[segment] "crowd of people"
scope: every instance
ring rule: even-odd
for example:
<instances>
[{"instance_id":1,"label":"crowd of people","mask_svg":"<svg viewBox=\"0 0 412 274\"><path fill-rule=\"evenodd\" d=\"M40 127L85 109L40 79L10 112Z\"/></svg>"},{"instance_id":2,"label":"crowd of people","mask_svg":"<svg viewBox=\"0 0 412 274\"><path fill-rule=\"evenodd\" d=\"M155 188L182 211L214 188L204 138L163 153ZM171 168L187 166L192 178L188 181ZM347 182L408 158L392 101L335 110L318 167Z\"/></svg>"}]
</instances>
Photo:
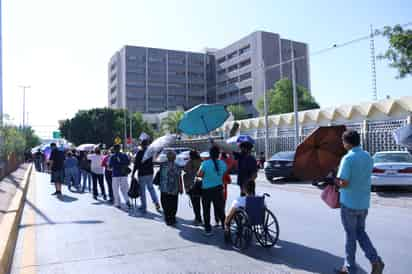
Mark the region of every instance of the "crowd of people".
<instances>
[{"instance_id":1,"label":"crowd of people","mask_svg":"<svg viewBox=\"0 0 412 274\"><path fill-rule=\"evenodd\" d=\"M246 197L255 195L255 182L258 170L258 163L252 154L253 144L246 142L239 144L240 152L231 152L230 158L227 151L222 151L218 144L212 143L208 159L202 159L196 150L190 151L190 158L184 167L177 166L175 162L176 154L172 151L167 151L167 161L161 164L156 174L153 164L152 158L142 161L149 144L149 140L143 140L134 160L133 169L129 168L131 161L129 156L120 151L120 146L116 145L110 150L101 151L98 147L91 153L69 151L65 153L57 149L56 144L51 144L52 150L48 163L51 173L51 180L55 185L56 189L53 195L62 195L61 188L63 181L67 184L70 190L74 188L82 192L87 190L92 193L95 200L101 195L105 201L108 194L109 202L120 209L122 199L127 206L131 206L128 195L130 175L139 184L140 212L144 215L147 211L146 190L148 190L152 201L157 211L162 212L166 224L173 227L177 222L176 218L178 206L179 195L185 193L189 196L193 210L193 225L204 225L204 234L208 236L212 235L211 216L211 205L213 205L216 226L223 228L227 237L229 220L234 214L237 208L245 207ZM372 157L360 148L360 135L355 131L346 131L342 137L343 145L348 152L341 161L334 183L339 187L340 195L341 218L346 238L345 250L346 254L344 266L335 270L335 274L356 273L358 267L355 261L356 241L360 246L371 263L373 274L379 274L383 272L384 264L364 229L370 203L371 174L373 165ZM233 159L237 160L237 184L239 188L239 195L232 203L226 215L225 208L228 190L227 186L231 181L230 172L235 166ZM158 185L160 193L160 200L154 186Z\"/></svg>"}]
</instances>

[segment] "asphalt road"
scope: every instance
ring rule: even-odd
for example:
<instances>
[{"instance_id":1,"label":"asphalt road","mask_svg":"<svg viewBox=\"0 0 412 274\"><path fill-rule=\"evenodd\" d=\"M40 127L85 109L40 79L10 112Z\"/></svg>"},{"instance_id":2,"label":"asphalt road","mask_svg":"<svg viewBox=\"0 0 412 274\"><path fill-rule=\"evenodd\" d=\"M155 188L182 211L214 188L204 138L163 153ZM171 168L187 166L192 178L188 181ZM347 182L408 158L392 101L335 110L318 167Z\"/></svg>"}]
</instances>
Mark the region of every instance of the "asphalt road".
<instances>
[{"instance_id":1,"label":"asphalt road","mask_svg":"<svg viewBox=\"0 0 412 274\"><path fill-rule=\"evenodd\" d=\"M177 228L167 227L151 205L149 214L133 216L129 211L116 209L101 201L97 202L93 200L90 194L69 193L64 187L64 198L60 200L50 195L53 189L49 182L49 175L37 173L33 175L24 212L12 270L12 274L25 273L100 273L263 273L332 273L333 268L342 264L344 252L344 236L340 221L339 211L327 208L319 198L320 190L306 184L297 183L279 184L269 184L259 175L257 193L267 192L272 196L267 199L267 205L277 216L280 226L280 240L274 248L266 249L253 244L246 252L239 252L224 244L222 231L216 230L211 238L203 236L201 228L190 225L193 217L186 195L180 195ZM410 274L412 267L409 250L412 245L411 225L412 221L412 200L408 192L395 195L373 195L373 202L367 222L367 230L386 264L385 273L396 274ZM365 273L370 273L370 267L362 252L358 249L358 262ZM238 187L232 184L229 188L229 202L238 194Z\"/></svg>"}]
</instances>

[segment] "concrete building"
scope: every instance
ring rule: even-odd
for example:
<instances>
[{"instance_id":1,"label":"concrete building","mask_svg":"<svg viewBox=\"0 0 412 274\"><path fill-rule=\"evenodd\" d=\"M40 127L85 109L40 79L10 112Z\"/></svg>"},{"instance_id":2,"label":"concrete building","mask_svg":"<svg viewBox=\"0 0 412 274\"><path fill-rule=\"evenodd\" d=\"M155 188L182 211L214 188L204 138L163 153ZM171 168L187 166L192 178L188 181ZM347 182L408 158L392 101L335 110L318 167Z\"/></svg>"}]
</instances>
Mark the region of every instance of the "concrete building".
<instances>
[{"instance_id":1,"label":"concrete building","mask_svg":"<svg viewBox=\"0 0 412 274\"><path fill-rule=\"evenodd\" d=\"M108 99L109 107L118 108L124 108L145 113L158 113L179 108L187 109L201 103L221 103L226 105L239 104L244 106L249 116L253 117L258 114L256 106L259 98L263 95L264 81L266 81L266 88L270 89L279 80L283 78L291 78L292 61L290 63L292 48L297 59L295 62L296 82L310 90L308 48L306 44L285 39L281 39L279 34L257 31L222 49L207 49L202 53L169 50L129 46L125 46L111 58L109 65L109 84Z\"/></svg>"}]
</instances>

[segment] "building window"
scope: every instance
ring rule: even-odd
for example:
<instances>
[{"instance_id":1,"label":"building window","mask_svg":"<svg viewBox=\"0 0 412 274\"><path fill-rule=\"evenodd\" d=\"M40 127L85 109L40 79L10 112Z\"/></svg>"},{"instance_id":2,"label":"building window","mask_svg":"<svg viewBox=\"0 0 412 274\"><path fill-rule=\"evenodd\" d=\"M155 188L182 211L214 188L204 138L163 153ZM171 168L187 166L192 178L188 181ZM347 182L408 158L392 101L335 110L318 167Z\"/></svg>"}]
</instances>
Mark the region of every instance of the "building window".
<instances>
[{"instance_id":1,"label":"building window","mask_svg":"<svg viewBox=\"0 0 412 274\"><path fill-rule=\"evenodd\" d=\"M129 55L128 58L128 60L133 61L137 60L137 57L133 55Z\"/></svg>"},{"instance_id":2,"label":"building window","mask_svg":"<svg viewBox=\"0 0 412 274\"><path fill-rule=\"evenodd\" d=\"M237 64L235 65L233 65L228 68L228 72L231 72L237 70Z\"/></svg>"},{"instance_id":3,"label":"building window","mask_svg":"<svg viewBox=\"0 0 412 274\"><path fill-rule=\"evenodd\" d=\"M249 101L242 102L242 104L245 108L246 107L252 106L252 101L251 100L247 100Z\"/></svg>"},{"instance_id":4,"label":"building window","mask_svg":"<svg viewBox=\"0 0 412 274\"><path fill-rule=\"evenodd\" d=\"M232 77L234 78L230 78L228 81L229 84L232 84L238 82L238 77Z\"/></svg>"},{"instance_id":5,"label":"building window","mask_svg":"<svg viewBox=\"0 0 412 274\"><path fill-rule=\"evenodd\" d=\"M163 57L159 56L149 56L149 62L154 63L163 63L164 61Z\"/></svg>"},{"instance_id":6,"label":"building window","mask_svg":"<svg viewBox=\"0 0 412 274\"><path fill-rule=\"evenodd\" d=\"M250 87L247 87L240 89L240 93L243 94L251 93L252 91L252 87L248 86Z\"/></svg>"},{"instance_id":7,"label":"building window","mask_svg":"<svg viewBox=\"0 0 412 274\"><path fill-rule=\"evenodd\" d=\"M110 71L114 71L116 67L116 63L114 63L112 64L110 69L112 70Z\"/></svg>"},{"instance_id":8,"label":"building window","mask_svg":"<svg viewBox=\"0 0 412 274\"><path fill-rule=\"evenodd\" d=\"M243 81L251 78L251 72L250 72L240 75L240 81Z\"/></svg>"},{"instance_id":9,"label":"building window","mask_svg":"<svg viewBox=\"0 0 412 274\"><path fill-rule=\"evenodd\" d=\"M163 82L149 82L149 87L164 87L165 85L165 83Z\"/></svg>"},{"instance_id":10,"label":"building window","mask_svg":"<svg viewBox=\"0 0 412 274\"><path fill-rule=\"evenodd\" d=\"M250 44L248 44L248 45L244 47L239 50L239 55L241 55L249 51L250 49Z\"/></svg>"},{"instance_id":11,"label":"building window","mask_svg":"<svg viewBox=\"0 0 412 274\"><path fill-rule=\"evenodd\" d=\"M225 74L226 70L224 69L222 69L220 70L216 73L220 76L224 74Z\"/></svg>"},{"instance_id":12,"label":"building window","mask_svg":"<svg viewBox=\"0 0 412 274\"><path fill-rule=\"evenodd\" d=\"M116 90L116 86L113 86L110 90L111 93L114 93Z\"/></svg>"},{"instance_id":13,"label":"building window","mask_svg":"<svg viewBox=\"0 0 412 274\"><path fill-rule=\"evenodd\" d=\"M189 72L189 76L193 77L191 78L203 79L203 73L191 72Z\"/></svg>"},{"instance_id":14,"label":"building window","mask_svg":"<svg viewBox=\"0 0 412 274\"><path fill-rule=\"evenodd\" d=\"M111 99L110 103L112 104L110 105L115 105L116 103L116 98L112 98L114 99Z\"/></svg>"},{"instance_id":15,"label":"building window","mask_svg":"<svg viewBox=\"0 0 412 274\"><path fill-rule=\"evenodd\" d=\"M223 58L219 58L217 61L218 64L221 64L226 61L226 57L221 57Z\"/></svg>"},{"instance_id":16,"label":"building window","mask_svg":"<svg viewBox=\"0 0 412 274\"><path fill-rule=\"evenodd\" d=\"M126 85L128 87L145 87L145 82L141 81L143 82L127 82Z\"/></svg>"},{"instance_id":17,"label":"building window","mask_svg":"<svg viewBox=\"0 0 412 274\"><path fill-rule=\"evenodd\" d=\"M169 64L180 65L184 65L185 63L185 59L170 59L169 57Z\"/></svg>"},{"instance_id":18,"label":"building window","mask_svg":"<svg viewBox=\"0 0 412 274\"><path fill-rule=\"evenodd\" d=\"M227 81L221 81L223 82L219 82L218 85L219 87L223 87L227 85Z\"/></svg>"},{"instance_id":19,"label":"building window","mask_svg":"<svg viewBox=\"0 0 412 274\"><path fill-rule=\"evenodd\" d=\"M247 59L247 60L240 62L239 67L240 68L246 67L247 66L251 64L251 59Z\"/></svg>"},{"instance_id":20,"label":"building window","mask_svg":"<svg viewBox=\"0 0 412 274\"><path fill-rule=\"evenodd\" d=\"M203 89L204 88L204 84L191 84L190 87L196 89Z\"/></svg>"},{"instance_id":21,"label":"building window","mask_svg":"<svg viewBox=\"0 0 412 274\"><path fill-rule=\"evenodd\" d=\"M186 86L186 84L182 83L169 83L168 85L169 87L178 88L185 88Z\"/></svg>"},{"instance_id":22,"label":"building window","mask_svg":"<svg viewBox=\"0 0 412 274\"><path fill-rule=\"evenodd\" d=\"M236 57L238 53L239 52L235 51L231 53L227 56L228 61L229 60L235 57L235 55Z\"/></svg>"}]
</instances>

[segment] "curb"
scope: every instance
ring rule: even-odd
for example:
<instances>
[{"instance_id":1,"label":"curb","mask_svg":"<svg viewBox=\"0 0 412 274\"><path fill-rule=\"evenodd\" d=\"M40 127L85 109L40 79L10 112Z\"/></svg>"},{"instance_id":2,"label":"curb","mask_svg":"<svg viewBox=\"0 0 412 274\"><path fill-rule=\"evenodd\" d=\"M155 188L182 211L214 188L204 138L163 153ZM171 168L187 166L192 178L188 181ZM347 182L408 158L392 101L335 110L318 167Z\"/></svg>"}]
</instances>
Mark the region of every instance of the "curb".
<instances>
[{"instance_id":1,"label":"curb","mask_svg":"<svg viewBox=\"0 0 412 274\"><path fill-rule=\"evenodd\" d=\"M15 195L12 200L7 211L2 220L0 224L0 229L1 233L0 238L0 274L8 273L12 262L15 247L17 239L19 226L22 213L29 183L33 165L30 165L26 172L20 188L17 188Z\"/></svg>"}]
</instances>

